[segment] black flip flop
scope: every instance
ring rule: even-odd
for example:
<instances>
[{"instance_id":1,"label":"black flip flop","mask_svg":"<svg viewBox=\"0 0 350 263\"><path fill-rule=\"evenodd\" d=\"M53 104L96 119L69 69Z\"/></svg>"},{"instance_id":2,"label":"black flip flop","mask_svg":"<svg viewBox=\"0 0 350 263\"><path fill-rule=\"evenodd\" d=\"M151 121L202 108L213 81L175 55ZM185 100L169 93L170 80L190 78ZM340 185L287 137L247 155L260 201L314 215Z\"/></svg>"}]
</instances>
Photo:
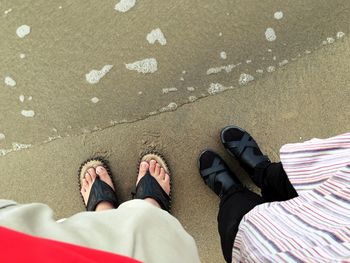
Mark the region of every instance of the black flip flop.
<instances>
[{"instance_id":1,"label":"black flip flop","mask_svg":"<svg viewBox=\"0 0 350 263\"><path fill-rule=\"evenodd\" d=\"M240 186L241 184L239 180L235 175L229 168L223 159L216 153L210 150L204 150L200 155L198 159L198 165L200 174L204 181L212 191L213 190L221 199L233 186Z\"/></svg>"},{"instance_id":2,"label":"black flip flop","mask_svg":"<svg viewBox=\"0 0 350 263\"><path fill-rule=\"evenodd\" d=\"M252 136L242 128L235 126L228 126L223 129L222 130L220 135L221 141L225 148L230 154L238 159L242 166L242 167L246 169L249 174L252 174L257 166L259 164L263 162L270 162L268 157L262 153L258 145Z\"/></svg>"},{"instance_id":3,"label":"black flip flop","mask_svg":"<svg viewBox=\"0 0 350 263\"><path fill-rule=\"evenodd\" d=\"M137 185L135 190L132 193L132 199L139 199L152 198L158 202L162 209L170 213L171 211L171 189L169 195L164 191L155 178L151 175L148 170L145 175L141 178ZM149 163L152 159L159 163L160 165L170 177L170 190L171 188L171 175L170 170L166 162L161 154L157 152L154 151L143 154L139 161L137 175L139 174L139 169L141 161L145 161Z\"/></svg>"},{"instance_id":4,"label":"black flip flop","mask_svg":"<svg viewBox=\"0 0 350 263\"><path fill-rule=\"evenodd\" d=\"M92 186L88 200L86 205L83 199L87 211L95 211L96 207L100 202L105 201L110 202L116 209L119 205L118 200L115 192L112 187L111 187L106 183L99 179L98 174ZM82 163L78 171L78 176L80 189L81 189L82 181L85 175L86 171L90 168L95 168L98 166L102 166L106 169L109 176L111 177L113 185L114 185L112 174L107 162L100 157L96 157L87 160Z\"/></svg>"}]
</instances>

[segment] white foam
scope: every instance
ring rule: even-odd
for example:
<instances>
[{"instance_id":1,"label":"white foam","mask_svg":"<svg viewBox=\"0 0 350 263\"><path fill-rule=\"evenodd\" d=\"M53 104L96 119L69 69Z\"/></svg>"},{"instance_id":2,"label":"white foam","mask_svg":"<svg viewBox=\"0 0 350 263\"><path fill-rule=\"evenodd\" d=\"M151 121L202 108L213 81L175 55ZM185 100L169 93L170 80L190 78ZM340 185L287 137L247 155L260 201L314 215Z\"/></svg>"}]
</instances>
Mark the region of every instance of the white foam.
<instances>
[{"instance_id":1,"label":"white foam","mask_svg":"<svg viewBox=\"0 0 350 263\"><path fill-rule=\"evenodd\" d=\"M209 88L208 89L208 93L212 95L222 92L229 89L233 89L233 87L232 86L226 87L219 83L211 83Z\"/></svg>"},{"instance_id":2,"label":"white foam","mask_svg":"<svg viewBox=\"0 0 350 263\"><path fill-rule=\"evenodd\" d=\"M180 77L180 81L184 81L185 80L184 77Z\"/></svg>"},{"instance_id":3,"label":"white foam","mask_svg":"<svg viewBox=\"0 0 350 263\"><path fill-rule=\"evenodd\" d=\"M159 111L162 112L172 111L176 110L178 106L177 105L175 102L172 102L170 103L166 106L160 109Z\"/></svg>"},{"instance_id":4,"label":"white foam","mask_svg":"<svg viewBox=\"0 0 350 263\"><path fill-rule=\"evenodd\" d=\"M24 95L20 95L19 98L19 100L23 103L25 98Z\"/></svg>"},{"instance_id":5,"label":"white foam","mask_svg":"<svg viewBox=\"0 0 350 263\"><path fill-rule=\"evenodd\" d=\"M249 64L253 61L251 60L246 60L246 63Z\"/></svg>"},{"instance_id":6,"label":"white foam","mask_svg":"<svg viewBox=\"0 0 350 263\"><path fill-rule=\"evenodd\" d=\"M32 110L22 110L21 113L24 117L34 117L35 116L35 112Z\"/></svg>"},{"instance_id":7,"label":"white foam","mask_svg":"<svg viewBox=\"0 0 350 263\"><path fill-rule=\"evenodd\" d=\"M340 39L345 36L345 33L340 31L341 32L337 32L337 36L336 34L337 39Z\"/></svg>"},{"instance_id":8,"label":"white foam","mask_svg":"<svg viewBox=\"0 0 350 263\"><path fill-rule=\"evenodd\" d=\"M22 53L18 56L22 59L23 59L27 56L23 53Z\"/></svg>"},{"instance_id":9,"label":"white foam","mask_svg":"<svg viewBox=\"0 0 350 263\"><path fill-rule=\"evenodd\" d=\"M8 86L12 87L16 86L16 81L10 77L8 76L6 76L4 80L4 83Z\"/></svg>"},{"instance_id":10,"label":"white foam","mask_svg":"<svg viewBox=\"0 0 350 263\"><path fill-rule=\"evenodd\" d=\"M165 37L164 36L164 35L160 29L161 28L156 28L149 33L146 38L147 40L150 44L154 44L157 40L161 45L166 45L167 42Z\"/></svg>"},{"instance_id":11,"label":"white foam","mask_svg":"<svg viewBox=\"0 0 350 263\"><path fill-rule=\"evenodd\" d=\"M172 87L170 88L164 88L162 89L162 93L165 94L172 92L176 92L178 89L176 87Z\"/></svg>"},{"instance_id":12,"label":"white foam","mask_svg":"<svg viewBox=\"0 0 350 263\"><path fill-rule=\"evenodd\" d=\"M106 65L100 70L96 70L94 69L90 71L90 72L85 75L86 81L91 84L95 84L99 82L101 78L102 78L112 69L113 65Z\"/></svg>"},{"instance_id":13,"label":"white foam","mask_svg":"<svg viewBox=\"0 0 350 263\"><path fill-rule=\"evenodd\" d=\"M5 139L5 135L2 133L0 133L0 141Z\"/></svg>"},{"instance_id":14,"label":"white foam","mask_svg":"<svg viewBox=\"0 0 350 263\"><path fill-rule=\"evenodd\" d=\"M30 30L30 26L26 25L21 25L21 26L17 28L16 33L18 37L23 38L30 33L31 29Z\"/></svg>"},{"instance_id":15,"label":"white foam","mask_svg":"<svg viewBox=\"0 0 350 263\"><path fill-rule=\"evenodd\" d=\"M273 56L273 60L276 61L277 57L275 56Z\"/></svg>"},{"instance_id":16,"label":"white foam","mask_svg":"<svg viewBox=\"0 0 350 263\"><path fill-rule=\"evenodd\" d=\"M274 13L274 18L277 20L279 20L283 18L283 12L282 11L278 11Z\"/></svg>"},{"instance_id":17,"label":"white foam","mask_svg":"<svg viewBox=\"0 0 350 263\"><path fill-rule=\"evenodd\" d=\"M193 87L187 87L186 89L189 91L194 91L196 89Z\"/></svg>"},{"instance_id":18,"label":"white foam","mask_svg":"<svg viewBox=\"0 0 350 263\"><path fill-rule=\"evenodd\" d=\"M5 16L6 15L12 11L12 8L10 8L6 10L4 12Z\"/></svg>"},{"instance_id":19,"label":"white foam","mask_svg":"<svg viewBox=\"0 0 350 263\"><path fill-rule=\"evenodd\" d=\"M238 66L242 64L240 63L236 64L231 64L224 66L217 67L211 68L208 69L206 74L208 75L215 74L216 74L222 71L226 71L228 73L232 71L232 69L233 69Z\"/></svg>"},{"instance_id":20,"label":"white foam","mask_svg":"<svg viewBox=\"0 0 350 263\"><path fill-rule=\"evenodd\" d=\"M93 97L91 100L91 102L96 104L97 102L98 104L99 100L97 97Z\"/></svg>"},{"instance_id":21,"label":"white foam","mask_svg":"<svg viewBox=\"0 0 350 263\"><path fill-rule=\"evenodd\" d=\"M270 73L275 71L275 67L274 66L270 66L268 67L267 67L266 71Z\"/></svg>"},{"instance_id":22,"label":"white foam","mask_svg":"<svg viewBox=\"0 0 350 263\"><path fill-rule=\"evenodd\" d=\"M22 149L26 149L31 147L33 145L29 144L24 144L13 142L12 144L12 148L10 149L0 149L0 156L3 156L9 153L14 151L18 151Z\"/></svg>"},{"instance_id":23,"label":"white foam","mask_svg":"<svg viewBox=\"0 0 350 263\"><path fill-rule=\"evenodd\" d=\"M267 40L271 42L276 40L276 36L275 32L273 28L267 28L265 32L265 36Z\"/></svg>"},{"instance_id":24,"label":"white foam","mask_svg":"<svg viewBox=\"0 0 350 263\"><path fill-rule=\"evenodd\" d=\"M18 151L18 150L30 148L32 145L30 144L25 144L14 142L12 144L12 148L14 151Z\"/></svg>"},{"instance_id":25,"label":"white foam","mask_svg":"<svg viewBox=\"0 0 350 263\"><path fill-rule=\"evenodd\" d=\"M240 76L239 80L239 84L241 85L245 85L254 80L254 77L252 75L244 73L243 72Z\"/></svg>"},{"instance_id":26,"label":"white foam","mask_svg":"<svg viewBox=\"0 0 350 263\"><path fill-rule=\"evenodd\" d=\"M32 96L29 96L28 99L30 102L32 100Z\"/></svg>"},{"instance_id":27,"label":"white foam","mask_svg":"<svg viewBox=\"0 0 350 263\"><path fill-rule=\"evenodd\" d=\"M279 63L279 66L283 66L287 64L288 64L288 60L286 59L282 61Z\"/></svg>"},{"instance_id":28,"label":"white foam","mask_svg":"<svg viewBox=\"0 0 350 263\"><path fill-rule=\"evenodd\" d=\"M186 74L186 71L184 70L183 69L182 74Z\"/></svg>"},{"instance_id":29,"label":"white foam","mask_svg":"<svg viewBox=\"0 0 350 263\"><path fill-rule=\"evenodd\" d=\"M221 51L223 52L220 52L220 55L221 59L225 59L223 60L227 59L227 55L225 51Z\"/></svg>"},{"instance_id":30,"label":"white foam","mask_svg":"<svg viewBox=\"0 0 350 263\"><path fill-rule=\"evenodd\" d=\"M256 73L262 74L264 72L263 69L258 69L257 68Z\"/></svg>"},{"instance_id":31,"label":"white foam","mask_svg":"<svg viewBox=\"0 0 350 263\"><path fill-rule=\"evenodd\" d=\"M130 10L136 3L136 0L119 0L121 1L116 4L114 9L117 11L122 12L126 12Z\"/></svg>"},{"instance_id":32,"label":"white foam","mask_svg":"<svg viewBox=\"0 0 350 263\"><path fill-rule=\"evenodd\" d=\"M333 44L335 41L335 39L331 37L328 37L327 40L328 45L329 44Z\"/></svg>"},{"instance_id":33,"label":"white foam","mask_svg":"<svg viewBox=\"0 0 350 263\"><path fill-rule=\"evenodd\" d=\"M193 102L197 100L198 98L195 96L189 96L188 99L190 102Z\"/></svg>"},{"instance_id":34,"label":"white foam","mask_svg":"<svg viewBox=\"0 0 350 263\"><path fill-rule=\"evenodd\" d=\"M148 58L143 60L137 61L129 64L125 64L127 69L136 71L140 73L146 74L149 73L153 73L157 71L157 60L153 58Z\"/></svg>"},{"instance_id":35,"label":"white foam","mask_svg":"<svg viewBox=\"0 0 350 263\"><path fill-rule=\"evenodd\" d=\"M221 37L223 35L222 32L219 32L219 36Z\"/></svg>"}]
</instances>

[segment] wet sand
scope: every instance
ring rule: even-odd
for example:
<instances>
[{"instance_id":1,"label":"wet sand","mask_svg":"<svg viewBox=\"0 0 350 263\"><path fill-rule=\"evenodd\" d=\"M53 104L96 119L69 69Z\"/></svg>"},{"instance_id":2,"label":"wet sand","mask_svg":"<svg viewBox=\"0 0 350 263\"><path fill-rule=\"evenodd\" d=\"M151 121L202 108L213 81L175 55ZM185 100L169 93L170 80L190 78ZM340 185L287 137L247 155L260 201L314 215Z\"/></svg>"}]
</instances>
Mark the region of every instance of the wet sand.
<instances>
[{"instance_id":1,"label":"wet sand","mask_svg":"<svg viewBox=\"0 0 350 263\"><path fill-rule=\"evenodd\" d=\"M81 1L48 3L42 0L30 5L15 1L3 1L0 7L0 75L3 80L9 75L17 82L14 88L2 82L0 101L0 131L6 138L0 139L1 197L23 202L43 202L51 206L57 218L66 217L84 209L79 194L76 172L81 162L94 155L101 155L110 160L120 198L127 201L136 178L136 164L141 153L146 149L157 149L163 152L169 161L174 177L174 214L197 240L202 262L222 262L216 219L219 200L202 182L197 169L197 156L206 147L220 152L242 180L253 188L246 176L224 151L218 136L220 129L229 123L242 126L252 133L263 149L273 160L278 160L278 150L285 143L302 141L315 137L329 137L349 130L350 74L349 5L348 1L265 1L217 2L203 1L200 7L197 3L139 2L126 13L117 12L113 7L117 2L109 1L103 5ZM158 63L156 72L148 74L128 70L124 64L154 57ZM94 69L100 70L106 65L114 65L95 85L87 82L85 75ZM167 41L166 45L150 44L146 38L148 33L159 27ZM22 39L16 35L17 27L28 24L32 31ZM274 28L276 40L268 41L265 34L267 28ZM216 74L207 75L207 69L226 66L224 70ZM28 145L28 149L13 151L13 142ZM241 74L253 76L253 81L240 83ZM34 110L34 117L24 117L21 110ZM277 20L274 15L278 10L284 13L282 19ZM226 60L219 55L223 50L226 54ZM167 93L162 90L171 88L177 89ZM227 73L228 65L236 65ZM208 89L217 82L216 89ZM96 96L98 103L90 101ZM222 86L230 89L221 92ZM25 96L22 103L19 95Z\"/></svg>"}]
</instances>

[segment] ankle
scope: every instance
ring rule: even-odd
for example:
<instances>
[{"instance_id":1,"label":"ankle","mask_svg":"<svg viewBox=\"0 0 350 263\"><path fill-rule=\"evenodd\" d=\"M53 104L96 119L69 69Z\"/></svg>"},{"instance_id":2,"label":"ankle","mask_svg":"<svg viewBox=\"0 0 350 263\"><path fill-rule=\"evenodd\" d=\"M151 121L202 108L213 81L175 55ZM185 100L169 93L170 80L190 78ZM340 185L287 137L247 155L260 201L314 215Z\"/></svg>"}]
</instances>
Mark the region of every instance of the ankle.
<instances>
[{"instance_id":1,"label":"ankle","mask_svg":"<svg viewBox=\"0 0 350 263\"><path fill-rule=\"evenodd\" d=\"M101 202L97 205L95 210L96 212L100 211L113 209L115 208L111 203L106 201L103 201Z\"/></svg>"}]
</instances>

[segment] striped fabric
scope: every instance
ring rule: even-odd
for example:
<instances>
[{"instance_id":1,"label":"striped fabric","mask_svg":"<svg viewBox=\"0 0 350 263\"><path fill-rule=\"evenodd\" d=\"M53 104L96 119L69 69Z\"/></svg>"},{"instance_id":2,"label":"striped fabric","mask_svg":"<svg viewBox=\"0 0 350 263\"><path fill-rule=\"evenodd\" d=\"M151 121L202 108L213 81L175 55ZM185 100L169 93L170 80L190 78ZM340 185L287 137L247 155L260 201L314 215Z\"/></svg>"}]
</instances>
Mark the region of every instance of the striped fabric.
<instances>
[{"instance_id":1,"label":"striped fabric","mask_svg":"<svg viewBox=\"0 0 350 263\"><path fill-rule=\"evenodd\" d=\"M283 166L291 182L300 196L288 201L268 203L257 206L242 219L235 241L232 254L233 262L350 262L350 132L342 135L327 139L315 139L302 143L288 144L283 146L280 151L280 155Z\"/></svg>"}]
</instances>

